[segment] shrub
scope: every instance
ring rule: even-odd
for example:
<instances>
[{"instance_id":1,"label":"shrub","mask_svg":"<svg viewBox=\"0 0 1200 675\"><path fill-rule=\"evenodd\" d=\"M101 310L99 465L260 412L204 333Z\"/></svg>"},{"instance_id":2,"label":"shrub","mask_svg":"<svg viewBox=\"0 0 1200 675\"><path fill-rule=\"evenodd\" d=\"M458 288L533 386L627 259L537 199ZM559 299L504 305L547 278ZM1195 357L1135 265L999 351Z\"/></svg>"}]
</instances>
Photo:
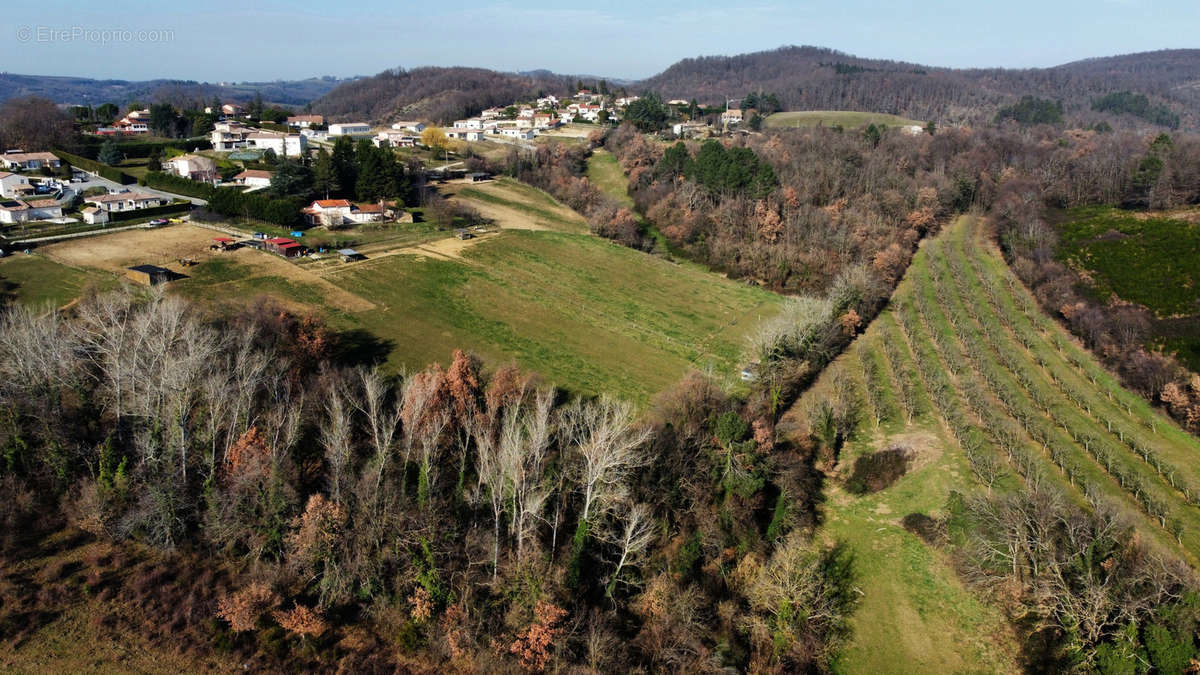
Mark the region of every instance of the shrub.
<instances>
[{"instance_id":1,"label":"shrub","mask_svg":"<svg viewBox=\"0 0 1200 675\"><path fill-rule=\"evenodd\" d=\"M906 530L916 535L928 544L938 544L946 540L946 529L943 523L925 514L919 513L910 513L902 519L901 524Z\"/></svg>"},{"instance_id":2,"label":"shrub","mask_svg":"<svg viewBox=\"0 0 1200 675\"><path fill-rule=\"evenodd\" d=\"M891 486L907 472L911 457L911 450L905 447L895 446L872 453L861 455L856 459L852 473L846 484L847 490L858 495L877 492Z\"/></svg>"}]
</instances>

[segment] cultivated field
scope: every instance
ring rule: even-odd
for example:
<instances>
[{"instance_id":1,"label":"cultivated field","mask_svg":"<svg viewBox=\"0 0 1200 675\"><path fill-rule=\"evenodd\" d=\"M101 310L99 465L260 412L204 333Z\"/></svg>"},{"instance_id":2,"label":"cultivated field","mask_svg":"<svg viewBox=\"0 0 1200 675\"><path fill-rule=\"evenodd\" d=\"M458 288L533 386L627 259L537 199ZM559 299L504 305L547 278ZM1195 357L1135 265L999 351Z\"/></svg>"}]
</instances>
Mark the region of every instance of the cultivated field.
<instances>
[{"instance_id":1,"label":"cultivated field","mask_svg":"<svg viewBox=\"0 0 1200 675\"><path fill-rule=\"evenodd\" d=\"M899 662L910 663L913 672L1012 669L1013 656L1002 618L964 589L947 563L945 551L927 546L899 525L901 517L916 512L941 516L950 490L1012 490L1031 480L1050 481L1081 506L1088 503L1087 494L1112 504L1135 523L1145 542L1174 551L1195 565L1200 546L1200 443L1118 384L1064 330L1039 311L1033 298L1011 273L975 219L965 218L922 247L887 310L824 375L819 383L785 418L786 427L803 429L806 407L844 378L859 392L865 406L858 430L839 460L838 471L845 473L857 455L899 443L911 446L917 458L911 471L892 487L865 497L853 497L835 482L830 488L825 535L850 541L858 554L866 594L855 618L855 639L844 658L847 671L889 670Z\"/></svg>"},{"instance_id":2,"label":"cultivated field","mask_svg":"<svg viewBox=\"0 0 1200 675\"><path fill-rule=\"evenodd\" d=\"M794 111L774 113L766 118L766 127L808 127L820 125L828 127L838 125L848 129L854 129L872 124L891 126L900 126L919 125L924 126L924 122L913 120L890 114L852 111Z\"/></svg>"}]
</instances>

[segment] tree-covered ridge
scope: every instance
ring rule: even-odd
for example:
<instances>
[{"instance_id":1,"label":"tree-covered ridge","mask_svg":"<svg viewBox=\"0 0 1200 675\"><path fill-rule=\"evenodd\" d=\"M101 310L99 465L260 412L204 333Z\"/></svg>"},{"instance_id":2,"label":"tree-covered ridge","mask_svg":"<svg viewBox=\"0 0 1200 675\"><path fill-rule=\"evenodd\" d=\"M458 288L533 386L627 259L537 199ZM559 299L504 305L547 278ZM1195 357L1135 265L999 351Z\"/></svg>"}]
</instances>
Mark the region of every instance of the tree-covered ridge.
<instances>
[{"instance_id":1,"label":"tree-covered ridge","mask_svg":"<svg viewBox=\"0 0 1200 675\"><path fill-rule=\"evenodd\" d=\"M1153 124L1174 129L1178 128L1180 124L1180 116L1164 105L1151 103L1146 95L1125 91L1109 94L1097 99L1092 102L1092 109L1097 111L1133 115Z\"/></svg>"}]
</instances>

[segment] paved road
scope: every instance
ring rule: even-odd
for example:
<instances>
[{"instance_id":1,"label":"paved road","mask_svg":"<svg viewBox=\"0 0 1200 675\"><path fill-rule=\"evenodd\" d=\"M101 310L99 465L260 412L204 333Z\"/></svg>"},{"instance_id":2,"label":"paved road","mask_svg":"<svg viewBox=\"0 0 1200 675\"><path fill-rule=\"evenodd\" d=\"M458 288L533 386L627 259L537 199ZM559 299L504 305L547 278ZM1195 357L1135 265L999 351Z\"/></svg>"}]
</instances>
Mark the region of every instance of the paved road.
<instances>
[{"instance_id":1,"label":"paved road","mask_svg":"<svg viewBox=\"0 0 1200 675\"><path fill-rule=\"evenodd\" d=\"M84 173L87 179L84 183L70 183L68 186L70 190L81 193L92 187L104 187L112 191L128 190L132 192L139 192L152 194L172 199L182 199L190 201L194 205L202 206L207 204L206 200L194 197L176 194L139 185L123 185L99 176ZM74 195L64 193L64 200Z\"/></svg>"}]
</instances>

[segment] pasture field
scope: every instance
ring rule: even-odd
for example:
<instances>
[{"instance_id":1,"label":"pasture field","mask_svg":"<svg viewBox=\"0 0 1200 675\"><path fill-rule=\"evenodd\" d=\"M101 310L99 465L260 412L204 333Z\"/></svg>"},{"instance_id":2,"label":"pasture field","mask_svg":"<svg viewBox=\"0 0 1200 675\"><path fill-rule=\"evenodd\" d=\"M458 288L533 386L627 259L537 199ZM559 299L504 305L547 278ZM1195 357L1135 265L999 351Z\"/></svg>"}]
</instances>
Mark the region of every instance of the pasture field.
<instances>
[{"instance_id":1,"label":"pasture field","mask_svg":"<svg viewBox=\"0 0 1200 675\"><path fill-rule=\"evenodd\" d=\"M587 178L598 188L621 203L625 207L632 209L634 205L633 200L627 193L628 178L623 172L617 159L611 152L603 149L596 149L588 160Z\"/></svg>"},{"instance_id":2,"label":"pasture field","mask_svg":"<svg viewBox=\"0 0 1200 675\"><path fill-rule=\"evenodd\" d=\"M495 223L466 241L416 225L410 237L395 233L358 246L367 259L346 264L332 255L318 261L290 261L256 250L208 251L214 231L187 224L68 241L42 247L32 256L0 260L0 275L16 286L11 292L28 303L48 298L61 305L73 300L92 279L115 287L127 266L144 263L164 265L184 276L166 288L224 313L267 295L297 313L319 313L335 328L369 334L385 349L387 368L418 369L435 360L446 364L456 347L476 351L490 368L513 362L540 375L548 382L583 393L611 392L643 403L692 368L709 369L736 384L747 333L778 309L780 297L687 264L677 264L591 236L583 218L539 190L510 180L446 185L448 197L477 208ZM182 268L178 258L193 258L199 264Z\"/></svg>"},{"instance_id":3,"label":"pasture field","mask_svg":"<svg viewBox=\"0 0 1200 675\"><path fill-rule=\"evenodd\" d=\"M116 282L112 276L100 272L59 263L37 254L27 256L19 253L0 259L0 296L11 296L20 302L35 307L52 306L63 307L81 295L89 287L100 289L115 286Z\"/></svg>"},{"instance_id":4,"label":"pasture field","mask_svg":"<svg viewBox=\"0 0 1200 675\"><path fill-rule=\"evenodd\" d=\"M820 125L828 127L838 125L848 129L856 129L870 124L896 126L924 125L926 123L890 114L853 111L791 111L775 113L766 118L766 127L808 127Z\"/></svg>"},{"instance_id":5,"label":"pasture field","mask_svg":"<svg viewBox=\"0 0 1200 675\"><path fill-rule=\"evenodd\" d=\"M888 308L785 417L782 428L804 430L807 406L839 387L858 391L864 408L857 430L841 454L829 489L823 536L847 540L856 550L865 596L854 618L855 638L843 657L845 671L889 670L888 664L911 663L914 672L1013 670L1014 647L1000 614L961 586L940 547L929 545L902 527L901 519L912 512L942 517L950 491L1013 490L1034 478L1056 484L1069 500L1086 507L1089 490L1129 518L1148 545L1171 551L1196 565L1200 550L1200 443L1118 383L1063 329L1038 309L1037 303L1006 266L979 220L965 217L922 246ZM909 447L915 455L909 472L892 487L856 498L840 485L858 455L898 444Z\"/></svg>"}]
</instances>

